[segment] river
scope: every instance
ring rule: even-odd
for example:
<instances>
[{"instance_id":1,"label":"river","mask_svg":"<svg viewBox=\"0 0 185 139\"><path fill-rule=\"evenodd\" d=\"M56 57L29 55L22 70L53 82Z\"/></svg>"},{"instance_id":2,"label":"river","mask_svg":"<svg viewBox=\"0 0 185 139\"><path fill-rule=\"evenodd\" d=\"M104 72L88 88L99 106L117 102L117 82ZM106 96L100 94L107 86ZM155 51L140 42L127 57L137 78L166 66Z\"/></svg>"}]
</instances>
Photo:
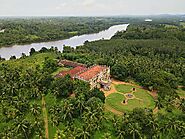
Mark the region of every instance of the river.
<instances>
[{"instance_id":1,"label":"river","mask_svg":"<svg viewBox=\"0 0 185 139\"><path fill-rule=\"evenodd\" d=\"M22 53L24 53L27 55L29 55L29 52L31 48L33 48L38 51L39 50L43 47L49 48L52 46L57 47L61 52L63 49L63 47L64 45L73 47L75 48L76 46L83 45L85 41L87 41L88 39L89 42L98 40L103 39L107 40L111 39L111 38L115 33L119 31L123 31L127 29L127 26L130 24L124 24L120 25L115 25L106 30L102 31L98 33L90 34L86 34L78 36L75 36L68 39L55 41L46 42L36 43L29 44L23 45L16 45L9 47L4 47L0 48L0 56L3 58L8 59L12 56L16 56L17 58L21 57Z\"/></svg>"}]
</instances>

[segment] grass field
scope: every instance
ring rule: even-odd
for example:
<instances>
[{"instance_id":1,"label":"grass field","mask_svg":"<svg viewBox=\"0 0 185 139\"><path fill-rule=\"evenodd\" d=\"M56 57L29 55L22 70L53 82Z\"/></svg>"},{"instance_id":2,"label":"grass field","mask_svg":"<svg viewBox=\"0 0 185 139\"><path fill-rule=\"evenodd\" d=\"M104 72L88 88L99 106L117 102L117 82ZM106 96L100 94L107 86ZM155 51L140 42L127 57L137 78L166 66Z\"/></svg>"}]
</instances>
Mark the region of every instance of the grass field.
<instances>
[{"instance_id":1,"label":"grass field","mask_svg":"<svg viewBox=\"0 0 185 139\"><path fill-rule=\"evenodd\" d=\"M120 85L115 85L116 90L119 92L123 93L127 93L131 92L133 88L137 88L131 85L118 84Z\"/></svg>"},{"instance_id":2,"label":"grass field","mask_svg":"<svg viewBox=\"0 0 185 139\"><path fill-rule=\"evenodd\" d=\"M112 93L114 94L109 95L106 100L106 105L108 105L115 109L116 110L121 111L119 112L131 111L135 108L149 108L153 109L155 105L155 101L154 103L153 99L149 98L147 98L143 100L134 99L132 100L128 100L128 104L127 105L123 105L122 102L125 99L123 95L116 93Z\"/></svg>"},{"instance_id":3,"label":"grass field","mask_svg":"<svg viewBox=\"0 0 185 139\"><path fill-rule=\"evenodd\" d=\"M125 99L124 95L122 95L118 93L112 93L114 94L110 94L106 99L106 105L108 105L117 110L122 112L125 111L123 104L121 103L124 99L125 101Z\"/></svg>"},{"instance_id":4,"label":"grass field","mask_svg":"<svg viewBox=\"0 0 185 139\"><path fill-rule=\"evenodd\" d=\"M150 95L148 91L137 87L135 87L131 85L126 85L120 84L115 86L117 92L110 94L106 99L106 104L104 105L107 105L118 111L123 112L127 111L131 111L135 108L149 108L153 109L155 107L155 103L153 97ZM123 93L123 94L126 93L131 92L132 88L136 88L136 92L133 93L136 98L128 100L128 104L125 105L121 102L126 99L124 95L120 94Z\"/></svg>"},{"instance_id":5,"label":"grass field","mask_svg":"<svg viewBox=\"0 0 185 139\"><path fill-rule=\"evenodd\" d=\"M13 67L22 67L26 69L26 68L35 67L37 65L41 65L42 67L42 64L44 61L46 57L48 57L52 59L56 59L57 55L58 54L51 52L47 52L49 53L41 53L35 54L32 56L20 59L10 60L1 62L0 64L7 64Z\"/></svg>"},{"instance_id":6,"label":"grass field","mask_svg":"<svg viewBox=\"0 0 185 139\"><path fill-rule=\"evenodd\" d=\"M62 67L58 67L58 69L53 73L52 74L53 76L56 75L62 71L66 71L70 70L70 68Z\"/></svg>"},{"instance_id":7,"label":"grass field","mask_svg":"<svg viewBox=\"0 0 185 139\"><path fill-rule=\"evenodd\" d=\"M48 94L45 96L46 108L48 116L48 124L49 138L54 138L54 136L56 132L56 127L53 126L51 122L51 117L49 113L48 112L50 107L54 106L57 102L56 97L52 94L48 93L50 94Z\"/></svg>"}]
</instances>

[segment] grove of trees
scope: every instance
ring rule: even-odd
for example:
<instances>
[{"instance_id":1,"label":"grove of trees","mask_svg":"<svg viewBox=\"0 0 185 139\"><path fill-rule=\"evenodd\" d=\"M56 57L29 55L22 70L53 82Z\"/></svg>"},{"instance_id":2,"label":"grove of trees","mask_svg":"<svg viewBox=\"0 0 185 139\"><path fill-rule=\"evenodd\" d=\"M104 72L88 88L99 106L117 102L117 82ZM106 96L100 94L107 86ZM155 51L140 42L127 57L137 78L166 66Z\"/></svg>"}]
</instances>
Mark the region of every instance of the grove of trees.
<instances>
[{"instance_id":1,"label":"grove of trees","mask_svg":"<svg viewBox=\"0 0 185 139\"><path fill-rule=\"evenodd\" d=\"M59 139L69 139L73 138L80 139L89 139L96 138L109 139L114 138L125 139L140 139L144 138L151 139L175 139L183 139L185 134L185 99L181 98L176 91L179 86L185 86L185 53L184 30L177 25L173 31L164 25L149 24L137 25L131 24L127 32L119 32L110 40L102 40L94 42L86 42L84 46L80 46L75 49L65 46L63 53L58 52L57 48L52 47L51 49L42 48L38 53L33 49L30 50L30 57L23 54L20 60L13 56L8 62L0 58L0 138L5 139L22 139L45 138L45 127L42 98L45 98L46 103L44 106L47 110L49 127L54 133L54 138ZM125 81L132 80L149 90L157 90L158 96L156 102L156 106L160 109L165 108L165 112L154 114L152 110L147 108L143 109L135 109L120 116L118 116L106 111L104 107L105 99L104 93L98 89L90 90L88 83L77 80L71 80L69 75L62 78L56 78L53 74L58 68L57 59L63 58L83 63L88 65L99 64L106 65L111 67L111 77ZM55 19L55 18L50 21L44 18L44 23L32 19L35 24L41 32L49 30L45 24L52 24L54 19L59 24L60 20L64 20L64 25L60 31L76 31L82 27L84 32L89 32L89 27L86 31L87 22L91 22L90 30L96 27L96 22L100 22L98 29L110 26L100 21L96 21L92 23L92 19L70 19L75 21L82 20L83 25L71 26L69 19ZM25 24L19 25L19 21L17 21L18 27L21 31L29 22L25 21ZM3 38L0 43L4 45L8 42L14 45L15 41L4 41ZM30 31L37 34L32 27ZM178 110L173 114L172 109ZM48 57L43 58L46 53ZM54 30L59 28L54 26ZM39 61L42 57L44 61ZM17 33L16 28L13 32ZM11 20L5 22L12 22Z\"/></svg>"}]
</instances>

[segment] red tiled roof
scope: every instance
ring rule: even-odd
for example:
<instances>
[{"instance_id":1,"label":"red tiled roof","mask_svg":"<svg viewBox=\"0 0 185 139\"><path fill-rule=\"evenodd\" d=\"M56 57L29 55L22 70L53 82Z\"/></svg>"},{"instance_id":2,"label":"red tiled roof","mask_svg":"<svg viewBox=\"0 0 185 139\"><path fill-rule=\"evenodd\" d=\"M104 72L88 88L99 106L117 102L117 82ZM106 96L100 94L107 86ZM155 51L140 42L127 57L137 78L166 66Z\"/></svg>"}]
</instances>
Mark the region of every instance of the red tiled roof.
<instances>
[{"instance_id":1,"label":"red tiled roof","mask_svg":"<svg viewBox=\"0 0 185 139\"><path fill-rule=\"evenodd\" d=\"M83 71L87 69L86 67L78 66L79 67L75 67L75 68L68 71L63 71L58 74L57 77L63 77L68 74L73 78L74 76Z\"/></svg>"},{"instance_id":2,"label":"red tiled roof","mask_svg":"<svg viewBox=\"0 0 185 139\"><path fill-rule=\"evenodd\" d=\"M86 65L81 63L74 62L69 60L61 60L59 63L59 65L70 66L70 67L74 67L74 68L79 66L84 67L86 67Z\"/></svg>"},{"instance_id":3,"label":"red tiled roof","mask_svg":"<svg viewBox=\"0 0 185 139\"><path fill-rule=\"evenodd\" d=\"M106 67L98 65L97 65L95 66L94 66L87 70L78 75L78 78L84 79L84 80L88 81L98 74L105 69L106 69Z\"/></svg>"}]
</instances>

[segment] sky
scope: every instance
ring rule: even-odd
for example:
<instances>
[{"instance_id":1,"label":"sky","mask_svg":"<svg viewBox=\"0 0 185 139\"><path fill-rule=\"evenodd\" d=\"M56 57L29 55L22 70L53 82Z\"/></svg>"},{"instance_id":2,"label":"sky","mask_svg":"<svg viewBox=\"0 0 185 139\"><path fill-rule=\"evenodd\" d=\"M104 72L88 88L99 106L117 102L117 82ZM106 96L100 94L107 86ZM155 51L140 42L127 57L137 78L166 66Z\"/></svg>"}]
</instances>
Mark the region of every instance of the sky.
<instances>
[{"instance_id":1,"label":"sky","mask_svg":"<svg viewBox=\"0 0 185 139\"><path fill-rule=\"evenodd\" d=\"M185 14L185 0L0 0L0 16L99 16L122 15L137 15L168 14Z\"/></svg>"}]
</instances>

